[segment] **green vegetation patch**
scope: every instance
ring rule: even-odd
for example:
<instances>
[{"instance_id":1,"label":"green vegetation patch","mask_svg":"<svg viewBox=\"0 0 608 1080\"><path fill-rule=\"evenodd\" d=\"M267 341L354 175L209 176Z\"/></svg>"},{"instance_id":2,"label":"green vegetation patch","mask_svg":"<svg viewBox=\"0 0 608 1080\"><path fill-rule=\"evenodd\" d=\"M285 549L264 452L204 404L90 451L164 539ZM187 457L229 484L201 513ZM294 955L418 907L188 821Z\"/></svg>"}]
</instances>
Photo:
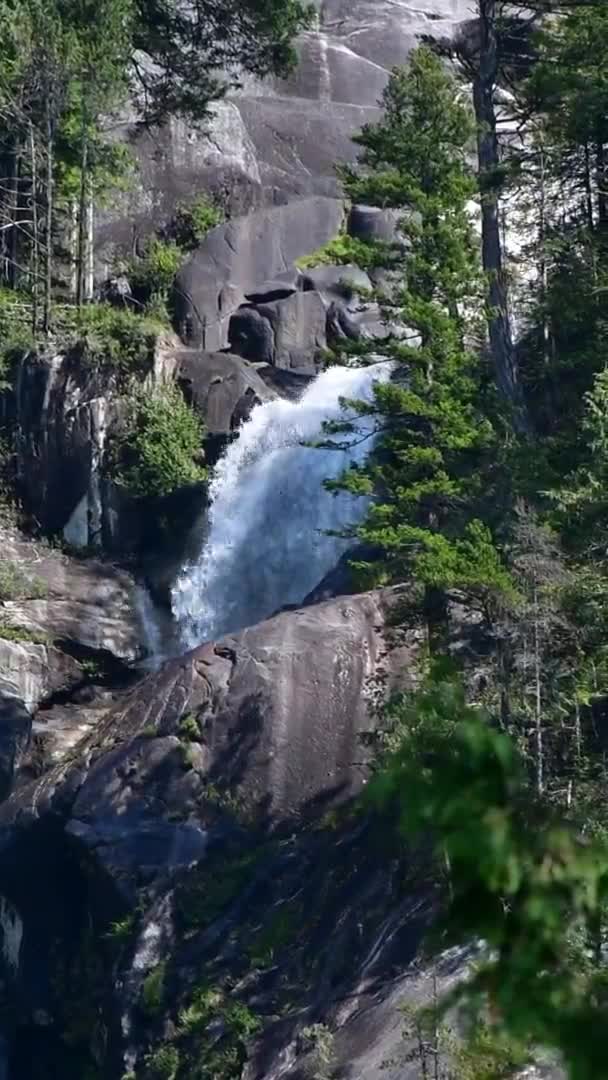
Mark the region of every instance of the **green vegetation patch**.
<instances>
[{"instance_id":1,"label":"green vegetation patch","mask_svg":"<svg viewBox=\"0 0 608 1080\"><path fill-rule=\"evenodd\" d=\"M301 920L301 912L293 907L284 906L272 917L269 923L265 925L249 945L247 950L253 967L264 968L272 965L276 957L294 938Z\"/></svg>"},{"instance_id":2,"label":"green vegetation patch","mask_svg":"<svg viewBox=\"0 0 608 1080\"><path fill-rule=\"evenodd\" d=\"M30 644L49 645L51 642L49 635L22 627L10 625L4 622L0 621L0 640L18 643Z\"/></svg>"},{"instance_id":3,"label":"green vegetation patch","mask_svg":"<svg viewBox=\"0 0 608 1080\"><path fill-rule=\"evenodd\" d=\"M302 270L313 269L317 267L331 265L356 265L363 269L382 265L386 262L389 245L362 241L343 232L315 251L296 260L296 266Z\"/></svg>"},{"instance_id":4,"label":"green vegetation patch","mask_svg":"<svg viewBox=\"0 0 608 1080\"><path fill-rule=\"evenodd\" d=\"M43 599L47 594L47 586L42 580L31 575L16 561L4 558L0 562L0 601L5 600L9 601L31 599Z\"/></svg>"},{"instance_id":5,"label":"green vegetation patch","mask_svg":"<svg viewBox=\"0 0 608 1080\"><path fill-rule=\"evenodd\" d=\"M177 489L202 482L206 477L206 470L196 459L201 457L204 429L202 422L186 402L177 387L169 383L151 392L139 387L132 393L125 431L115 438L110 455L109 471L114 482L136 498L152 496L162 497L170 494Z\"/></svg>"},{"instance_id":6,"label":"green vegetation patch","mask_svg":"<svg viewBox=\"0 0 608 1080\"><path fill-rule=\"evenodd\" d=\"M193 250L199 245L210 230L223 222L225 213L214 202L204 195L199 195L189 202L182 202L178 204L169 230L176 244L185 252L189 252Z\"/></svg>"},{"instance_id":7,"label":"green vegetation patch","mask_svg":"<svg viewBox=\"0 0 608 1080\"><path fill-rule=\"evenodd\" d=\"M166 328L161 322L124 308L120 309L107 304L92 304L83 308L77 315L72 336L73 345L83 352L85 361L92 366L111 369L123 375L147 373L152 366L154 351L159 334Z\"/></svg>"},{"instance_id":8,"label":"green vegetation patch","mask_svg":"<svg viewBox=\"0 0 608 1080\"><path fill-rule=\"evenodd\" d=\"M143 982L141 993L140 1003L143 1010L148 1016L155 1016L160 1013L163 1004L165 989L166 963L162 960L148 973Z\"/></svg>"},{"instance_id":9,"label":"green vegetation patch","mask_svg":"<svg viewBox=\"0 0 608 1080\"><path fill-rule=\"evenodd\" d=\"M223 913L250 881L257 865L266 852L264 848L258 847L250 851L231 856L218 856L205 862L202 866L194 869L185 881L178 885L175 895L176 915L183 933L201 929L210 924Z\"/></svg>"}]
</instances>

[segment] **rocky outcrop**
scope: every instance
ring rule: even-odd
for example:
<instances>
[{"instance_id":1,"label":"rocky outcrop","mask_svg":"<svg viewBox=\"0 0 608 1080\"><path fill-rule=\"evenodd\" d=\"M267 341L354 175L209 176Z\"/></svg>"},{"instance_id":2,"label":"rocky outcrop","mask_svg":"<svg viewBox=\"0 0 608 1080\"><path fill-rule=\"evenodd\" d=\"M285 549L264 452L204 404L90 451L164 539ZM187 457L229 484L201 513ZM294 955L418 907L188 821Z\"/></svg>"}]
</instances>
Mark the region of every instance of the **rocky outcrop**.
<instances>
[{"instance_id":1,"label":"rocky outcrop","mask_svg":"<svg viewBox=\"0 0 608 1080\"><path fill-rule=\"evenodd\" d=\"M0 799L8 794L20 766L34 755L42 764L41 745L31 745L32 723L40 736L50 731L48 707L59 698L69 703L88 686L91 697L93 684L106 681L110 675L122 684L128 676L129 667L144 654L143 636L135 605L136 586L130 575L115 566L95 560L75 560L43 544L28 540L6 525L0 527L0 542L3 552L0 591ZM46 749L58 754L73 745L74 735L82 734L89 722L81 710L72 712L69 724L62 725L61 738L43 739Z\"/></svg>"},{"instance_id":2,"label":"rocky outcrop","mask_svg":"<svg viewBox=\"0 0 608 1080\"><path fill-rule=\"evenodd\" d=\"M142 133L134 143L140 164L139 183L110 212L106 211L97 235L100 261L116 242L131 249L134 235L142 235L169 219L177 202L200 192L212 193L222 201L232 216L251 213L263 206L283 204L312 195L335 197L339 192L335 171L335 162L352 160L356 152L351 139L353 133L378 116L377 104L392 66L402 64L423 35L450 39L471 16L470 0L317 0L318 24L299 39L299 66L288 81L246 79L242 88L216 107L215 121L207 137L177 120L161 133ZM219 347L210 340L207 348Z\"/></svg>"},{"instance_id":3,"label":"rocky outcrop","mask_svg":"<svg viewBox=\"0 0 608 1080\"><path fill-rule=\"evenodd\" d=\"M29 746L32 727L32 719L29 711L18 697L0 691L0 801L5 800L11 791L14 776L21 764ZM0 649L0 666L2 663L2 653Z\"/></svg>"},{"instance_id":4,"label":"rocky outcrop","mask_svg":"<svg viewBox=\"0 0 608 1080\"><path fill-rule=\"evenodd\" d=\"M174 377L181 387L187 400L193 404L203 417L208 434L214 436L226 436L235 432L255 405L274 399L277 395L264 381L253 366L239 356L223 353L210 353L195 349L182 348L174 354L175 360Z\"/></svg>"},{"instance_id":5,"label":"rocky outcrop","mask_svg":"<svg viewBox=\"0 0 608 1080\"><path fill-rule=\"evenodd\" d=\"M231 349L250 360L264 363L278 368L307 370L314 373L320 356L327 343L326 333L327 319L326 308L319 292L295 292L291 296L260 305L241 306L229 322L229 337Z\"/></svg>"},{"instance_id":6,"label":"rocky outcrop","mask_svg":"<svg viewBox=\"0 0 608 1080\"><path fill-rule=\"evenodd\" d=\"M190 344L196 344L212 351L227 346L231 316L246 301L246 294L255 293L268 282L284 279L286 284L293 283L296 273L294 262L327 243L339 232L344 216L343 203L337 199L317 197L296 201L291 206L265 209L246 216L236 218L212 230L177 275L175 293L177 320L181 335Z\"/></svg>"},{"instance_id":7,"label":"rocky outcrop","mask_svg":"<svg viewBox=\"0 0 608 1080\"><path fill-rule=\"evenodd\" d=\"M144 985L160 961L177 977L178 994L160 1006L168 1018L214 954L215 979L234 978L241 963L232 947L224 956L227 926L239 926L250 939L250 988L268 1019L269 1033L250 1076L262 1075L276 1052L296 1039L294 1024L275 1026L276 994L266 977L266 949L283 950L295 934L299 941L297 955L320 964L314 994L299 988L298 1024L329 1007L335 993L355 977L356 965L379 933L375 918L395 920L386 910L387 883L392 872L358 828L347 827L340 853L332 857L332 884L322 900L323 870L337 835L320 828L365 782L368 751L363 737L375 724L375 704L395 683L412 681L419 642L415 630L392 642L388 621L398 595L390 591L343 598L301 611L287 612L215 645L208 645L166 665L122 697L64 762L15 795L0 809L0 875L5 906L22 927L17 962L5 975L18 1003L15 1056L27 1055L30 1041L38 1039L41 1015L60 1047L63 1022L92 1008L97 1021L75 1037L84 1061L90 1054L108 1079L132 1067L140 1077L157 1025L140 1005ZM132 946L117 955L108 943L109 924L134 908ZM30 875L51 860L57 868L44 910L33 901ZM76 1001L68 986L78 984L85 929L94 927L87 954L88 974ZM379 967L404 946L395 921L389 951L376 951ZM59 1075L65 1065L61 1049L47 1050ZM278 911L288 914L289 931L273 929ZM228 909L244 902L248 913L226 917ZM98 1023L104 1025L104 1040L97 1042ZM335 929L339 909L342 931Z\"/></svg>"},{"instance_id":8,"label":"rocky outcrop","mask_svg":"<svg viewBox=\"0 0 608 1080\"><path fill-rule=\"evenodd\" d=\"M159 811L182 811L197 818L197 800L204 797L206 783L221 784L248 819L272 823L305 813L308 806L349 798L360 788L365 755L358 748L359 738L373 723L372 704L406 667L418 637L415 633L401 648L390 649L385 627L396 595L390 591L344 597L297 611L287 611L214 645L205 645L165 665L119 703L102 727L82 746L79 763L66 765L44 780L44 796L35 795L36 814L45 813L76 776L79 793L73 808L74 818L91 823L125 818L132 833L139 819L149 831ZM182 762L179 743L185 716L195 759L185 780L181 769L160 768L160 760ZM127 785L116 784L116 777L129 776Z\"/></svg>"},{"instance_id":9,"label":"rocky outcrop","mask_svg":"<svg viewBox=\"0 0 608 1080\"><path fill-rule=\"evenodd\" d=\"M0 619L3 624L40 638L80 650L82 656L89 652L106 652L125 664L134 662L142 654L141 631L134 603L135 583L130 574L111 563L92 559L77 560L47 545L27 540L10 528L2 527L0 531L5 566L10 567L13 580L6 583L0 602Z\"/></svg>"}]
</instances>

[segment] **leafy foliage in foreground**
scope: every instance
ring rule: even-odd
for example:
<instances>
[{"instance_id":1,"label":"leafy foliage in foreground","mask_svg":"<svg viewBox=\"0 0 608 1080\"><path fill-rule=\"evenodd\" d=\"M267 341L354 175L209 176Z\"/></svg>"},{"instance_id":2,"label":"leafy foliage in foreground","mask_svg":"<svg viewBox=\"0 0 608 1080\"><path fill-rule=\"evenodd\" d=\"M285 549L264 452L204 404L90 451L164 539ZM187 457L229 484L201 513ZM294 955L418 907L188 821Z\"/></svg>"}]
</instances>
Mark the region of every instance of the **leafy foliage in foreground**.
<instances>
[{"instance_id":1,"label":"leafy foliage in foreground","mask_svg":"<svg viewBox=\"0 0 608 1080\"><path fill-rule=\"evenodd\" d=\"M571 825L557 819L534 801L514 741L494 727L488 716L467 704L464 689L457 679L438 667L422 690L401 707L393 744L369 792L375 804L397 816L403 835L421 842L431 837L446 878L446 905L442 923L443 941L476 947L481 939L485 946L484 957L444 1005L465 1004L471 1017L484 1019L521 1044L559 1050L572 1080L595 1080L605 1072L605 1047L603 1035L608 1019L608 971L603 954L608 906L608 846L604 836L584 837Z\"/></svg>"}]
</instances>

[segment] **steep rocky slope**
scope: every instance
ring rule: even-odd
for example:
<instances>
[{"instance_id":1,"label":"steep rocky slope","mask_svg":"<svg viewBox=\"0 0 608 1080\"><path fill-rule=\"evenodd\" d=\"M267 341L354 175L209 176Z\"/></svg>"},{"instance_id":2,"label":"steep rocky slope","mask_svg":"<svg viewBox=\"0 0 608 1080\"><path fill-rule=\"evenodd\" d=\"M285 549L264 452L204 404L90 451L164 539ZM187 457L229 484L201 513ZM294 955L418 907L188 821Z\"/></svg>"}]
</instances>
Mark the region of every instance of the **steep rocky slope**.
<instances>
[{"instance_id":1,"label":"steep rocky slope","mask_svg":"<svg viewBox=\"0 0 608 1080\"><path fill-rule=\"evenodd\" d=\"M141 167L141 188L125 199L121 214L108 217L99 235L100 253L111 239L130 243L153 223L168 218L176 201L204 189L222 195L232 213L239 214L263 206L286 203L308 195L337 196L335 162L353 157L352 133L377 116L377 104L392 65L402 64L422 33L449 38L472 14L470 0L314 0L318 9L318 26L302 37L299 47L300 64L288 82L247 80L243 88L218 107L214 128L208 137L195 133L179 122L171 125L159 139L156 133L141 136L136 146Z\"/></svg>"},{"instance_id":2,"label":"steep rocky slope","mask_svg":"<svg viewBox=\"0 0 608 1080\"><path fill-rule=\"evenodd\" d=\"M246 1075L300 1075L301 1060L320 1052L308 1029L316 1022L330 1033L333 1067L356 1068L358 1057L373 1074L401 1036L391 1001L421 983L412 963L433 895L419 878L413 893L403 886L408 872L378 825L350 812L348 800L364 783L369 750L362 736L374 729L375 704L389 687L415 679L418 632L395 634L389 623L399 594L388 592L349 597L290 613L173 661L123 695L70 756L36 782L16 792L0 810L4 1009L12 1080L89 1075L116 1079L130 1070L138 1077L174 1075L156 1070L164 1055L178 1053L182 1077L196 1077L204 1063L219 1077L239 1075L249 1035L257 1037ZM35 881L45 880L46 904L40 905ZM353 1018L362 1011L368 1036Z\"/></svg>"}]
</instances>

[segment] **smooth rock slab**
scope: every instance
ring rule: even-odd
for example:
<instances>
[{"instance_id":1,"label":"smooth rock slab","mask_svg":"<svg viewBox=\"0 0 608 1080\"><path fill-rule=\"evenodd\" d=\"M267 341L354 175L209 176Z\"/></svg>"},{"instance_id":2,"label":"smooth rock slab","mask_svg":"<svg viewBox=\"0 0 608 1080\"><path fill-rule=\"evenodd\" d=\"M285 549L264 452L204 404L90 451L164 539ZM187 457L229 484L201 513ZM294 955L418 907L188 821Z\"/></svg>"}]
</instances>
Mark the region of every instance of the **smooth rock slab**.
<instances>
[{"instance_id":1,"label":"smooth rock slab","mask_svg":"<svg viewBox=\"0 0 608 1080\"><path fill-rule=\"evenodd\" d=\"M251 361L262 363L285 369L308 369L313 372L320 353L327 345L326 330L327 319L325 306L319 292L295 292L292 296L257 306L241 307L230 320L229 337L231 348Z\"/></svg>"},{"instance_id":2,"label":"smooth rock slab","mask_svg":"<svg viewBox=\"0 0 608 1080\"><path fill-rule=\"evenodd\" d=\"M184 349L176 353L176 365L175 376L184 391L187 398L201 414L208 433L212 435L228 435L235 431L248 416L252 408L257 404L274 399L277 395L265 383L254 368L243 357L221 352L209 352L193 349Z\"/></svg>"},{"instance_id":3,"label":"smooth rock slab","mask_svg":"<svg viewBox=\"0 0 608 1080\"><path fill-rule=\"evenodd\" d=\"M277 824L284 820L316 813L355 794L364 782L367 751L360 738L375 725L375 704L391 687L414 678L412 662L419 648L419 634L412 630L396 646L386 625L399 592L388 590L340 598L296 611L288 611L217 644L205 645L167 664L118 700L93 733L83 739L73 760L63 763L0 808L0 824L41 818L67 807L66 820L88 826L77 830L83 843L97 847L100 835L113 835L111 861L120 864L121 829L152 831L169 817L205 827L207 816L205 793L208 788L229 794L229 802L249 821ZM201 739L185 743L181 725L185 716L198 725Z\"/></svg>"},{"instance_id":4,"label":"smooth rock slab","mask_svg":"<svg viewBox=\"0 0 608 1080\"><path fill-rule=\"evenodd\" d=\"M274 207L234 219L212 230L178 274L176 281L175 305L182 334L191 345L200 345L209 352L227 346L230 318L245 299L245 294L253 292L267 281L292 272L297 259L322 246L338 234L344 218L343 202L339 199L318 197L298 200L288 207Z\"/></svg>"}]
</instances>

